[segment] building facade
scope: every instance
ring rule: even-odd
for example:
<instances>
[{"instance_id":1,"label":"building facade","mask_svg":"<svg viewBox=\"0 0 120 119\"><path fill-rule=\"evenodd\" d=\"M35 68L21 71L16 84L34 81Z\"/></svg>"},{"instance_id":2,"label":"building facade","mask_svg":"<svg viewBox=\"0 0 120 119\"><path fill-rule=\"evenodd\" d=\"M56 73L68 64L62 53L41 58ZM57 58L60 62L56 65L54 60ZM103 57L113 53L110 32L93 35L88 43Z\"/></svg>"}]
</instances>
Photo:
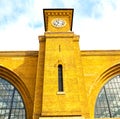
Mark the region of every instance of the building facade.
<instances>
[{"instance_id":1,"label":"building facade","mask_svg":"<svg viewBox=\"0 0 120 119\"><path fill-rule=\"evenodd\" d=\"M97 118L120 118L120 50L110 51L112 50L107 51L99 50L84 51L80 50L79 44L80 36L75 34L72 30L73 12L75 11L72 9L43 9L45 29L45 34L38 37L39 41L39 51L14 51L0 52L0 115L0 119L48 119L52 118L57 119L68 119L66 118L74 119Z\"/></svg>"}]
</instances>

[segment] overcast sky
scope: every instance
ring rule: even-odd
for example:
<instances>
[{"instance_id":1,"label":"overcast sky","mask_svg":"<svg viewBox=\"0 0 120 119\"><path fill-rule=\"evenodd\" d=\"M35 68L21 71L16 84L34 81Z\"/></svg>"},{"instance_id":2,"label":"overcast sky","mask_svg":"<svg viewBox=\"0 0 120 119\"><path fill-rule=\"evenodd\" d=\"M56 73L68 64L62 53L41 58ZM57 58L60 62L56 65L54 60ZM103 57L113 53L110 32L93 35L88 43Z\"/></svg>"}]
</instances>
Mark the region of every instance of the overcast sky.
<instances>
[{"instance_id":1,"label":"overcast sky","mask_svg":"<svg viewBox=\"0 0 120 119\"><path fill-rule=\"evenodd\" d=\"M74 10L73 27L73 32L76 34L80 35L80 46L81 50L120 50L120 0L0 0L0 50L38 50L39 43L38 40L38 36L44 34L43 10L45 8L73 8Z\"/></svg>"}]
</instances>

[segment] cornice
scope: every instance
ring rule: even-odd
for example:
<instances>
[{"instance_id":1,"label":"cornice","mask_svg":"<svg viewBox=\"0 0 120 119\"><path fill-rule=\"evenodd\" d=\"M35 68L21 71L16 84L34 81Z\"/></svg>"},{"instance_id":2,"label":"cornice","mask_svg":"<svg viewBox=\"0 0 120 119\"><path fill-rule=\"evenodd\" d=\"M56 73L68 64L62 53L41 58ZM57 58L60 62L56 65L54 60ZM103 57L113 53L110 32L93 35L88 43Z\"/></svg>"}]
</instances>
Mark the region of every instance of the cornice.
<instances>
[{"instance_id":1,"label":"cornice","mask_svg":"<svg viewBox=\"0 0 120 119\"><path fill-rule=\"evenodd\" d=\"M119 56L120 54L120 50L81 50L80 52L82 56ZM0 57L5 57L16 56L14 57L18 56L16 57L23 57L21 56L26 57L28 56L29 58L29 56L32 57L38 57L38 51L0 51Z\"/></svg>"},{"instance_id":2,"label":"cornice","mask_svg":"<svg viewBox=\"0 0 120 119\"><path fill-rule=\"evenodd\" d=\"M120 55L120 50L82 50L80 51L82 56L116 56Z\"/></svg>"},{"instance_id":3,"label":"cornice","mask_svg":"<svg viewBox=\"0 0 120 119\"><path fill-rule=\"evenodd\" d=\"M70 38L74 37L74 32L45 32L44 36L47 38Z\"/></svg>"},{"instance_id":4,"label":"cornice","mask_svg":"<svg viewBox=\"0 0 120 119\"><path fill-rule=\"evenodd\" d=\"M16 57L38 57L38 51L0 51L0 57L13 57L11 56Z\"/></svg>"}]
</instances>

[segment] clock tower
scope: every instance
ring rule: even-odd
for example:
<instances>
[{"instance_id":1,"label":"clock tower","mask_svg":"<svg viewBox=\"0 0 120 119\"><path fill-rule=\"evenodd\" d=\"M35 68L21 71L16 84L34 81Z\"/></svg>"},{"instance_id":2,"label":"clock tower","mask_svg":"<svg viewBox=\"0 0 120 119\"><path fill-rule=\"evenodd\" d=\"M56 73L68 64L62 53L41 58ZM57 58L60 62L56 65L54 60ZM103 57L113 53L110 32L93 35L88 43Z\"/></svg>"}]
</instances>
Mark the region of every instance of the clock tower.
<instances>
[{"instance_id":1,"label":"clock tower","mask_svg":"<svg viewBox=\"0 0 120 119\"><path fill-rule=\"evenodd\" d=\"M53 10L49 9L44 9L43 13L44 12L45 29L45 31L54 32L65 32L72 31L72 27L73 13L73 9L63 9L65 10L61 9L51 9Z\"/></svg>"},{"instance_id":2,"label":"clock tower","mask_svg":"<svg viewBox=\"0 0 120 119\"><path fill-rule=\"evenodd\" d=\"M35 102L34 109L34 115L41 115L40 119L42 116L46 117L50 117L52 116L57 118L58 117L71 117L77 116L82 118L83 117L87 117L88 108L87 107L87 100L86 91L84 83L83 72L81 60L81 56L79 46L79 36L74 34L72 31L73 13L73 9L45 9L43 10L44 18L44 23L45 31L44 35L40 36L39 35L40 46L38 64L38 68L36 84ZM40 99L38 94L42 95L42 98ZM40 91L40 87L42 87L42 91ZM43 102L40 104L38 103ZM42 82L42 84L39 83ZM36 119L38 118L33 118Z\"/></svg>"}]
</instances>

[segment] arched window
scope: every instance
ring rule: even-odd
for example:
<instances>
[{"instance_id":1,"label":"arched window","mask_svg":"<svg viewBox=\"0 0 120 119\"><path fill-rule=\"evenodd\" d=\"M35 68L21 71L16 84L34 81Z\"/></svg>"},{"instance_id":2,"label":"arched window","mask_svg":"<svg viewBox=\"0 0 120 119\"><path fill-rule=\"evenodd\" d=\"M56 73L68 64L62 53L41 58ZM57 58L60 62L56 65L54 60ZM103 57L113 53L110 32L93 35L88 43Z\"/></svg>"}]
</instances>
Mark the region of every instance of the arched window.
<instances>
[{"instance_id":1,"label":"arched window","mask_svg":"<svg viewBox=\"0 0 120 119\"><path fill-rule=\"evenodd\" d=\"M26 119L25 110L24 104L22 98L17 90L11 83L0 77L0 119Z\"/></svg>"},{"instance_id":2,"label":"arched window","mask_svg":"<svg viewBox=\"0 0 120 119\"><path fill-rule=\"evenodd\" d=\"M58 65L58 91L61 92L63 91L63 70L62 65Z\"/></svg>"},{"instance_id":3,"label":"arched window","mask_svg":"<svg viewBox=\"0 0 120 119\"><path fill-rule=\"evenodd\" d=\"M95 107L95 118L104 118L108 117L111 118L115 118L120 117L120 75L117 76L113 78L104 85L99 94L97 98L97 99Z\"/></svg>"}]
</instances>

